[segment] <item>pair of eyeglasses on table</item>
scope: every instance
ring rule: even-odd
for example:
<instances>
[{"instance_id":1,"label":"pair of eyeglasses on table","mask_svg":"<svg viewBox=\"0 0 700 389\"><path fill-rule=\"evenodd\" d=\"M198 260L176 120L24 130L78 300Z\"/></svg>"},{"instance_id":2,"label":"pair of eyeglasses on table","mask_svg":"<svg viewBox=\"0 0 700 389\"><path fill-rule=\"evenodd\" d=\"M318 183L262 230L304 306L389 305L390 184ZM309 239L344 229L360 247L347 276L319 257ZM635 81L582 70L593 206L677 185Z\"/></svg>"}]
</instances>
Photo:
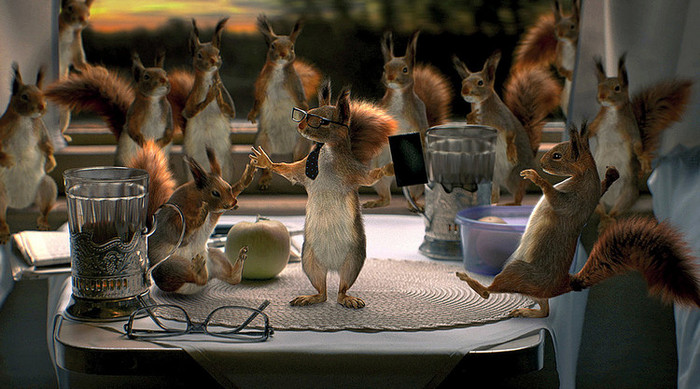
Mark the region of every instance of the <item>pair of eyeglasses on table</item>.
<instances>
[{"instance_id":1,"label":"pair of eyeglasses on table","mask_svg":"<svg viewBox=\"0 0 700 389\"><path fill-rule=\"evenodd\" d=\"M258 308L253 308L241 306L222 306L209 313L202 323L194 323L187 312L180 306L169 304L146 305L131 313L128 321L124 326L124 330L128 338L145 340L165 338L190 334L205 334L217 337L248 342L263 342L270 338L275 331L269 323L269 317L262 311L270 304L269 300L265 300Z\"/></svg>"}]
</instances>

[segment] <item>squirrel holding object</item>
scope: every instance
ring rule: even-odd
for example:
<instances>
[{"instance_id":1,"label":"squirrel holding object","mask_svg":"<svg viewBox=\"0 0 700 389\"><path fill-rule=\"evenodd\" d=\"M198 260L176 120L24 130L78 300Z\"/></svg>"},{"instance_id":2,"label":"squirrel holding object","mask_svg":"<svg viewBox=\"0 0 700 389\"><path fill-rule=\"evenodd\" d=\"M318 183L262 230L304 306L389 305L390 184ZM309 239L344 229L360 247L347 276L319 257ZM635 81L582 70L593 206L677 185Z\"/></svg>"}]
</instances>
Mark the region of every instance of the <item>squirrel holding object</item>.
<instances>
[{"instance_id":1,"label":"squirrel holding object","mask_svg":"<svg viewBox=\"0 0 700 389\"><path fill-rule=\"evenodd\" d=\"M188 96L182 115L186 120L183 142L183 146L185 153L202 165L207 161L206 148L211 146L222 166L222 177L228 182L233 182L234 178L233 158L230 151L231 121L235 116L235 107L232 99L222 82L219 73L222 62L220 53L222 33L228 18L219 20L215 28L212 41L208 43L201 43L199 37L199 31L193 18L192 23L193 28L190 38L190 48L193 58L193 66L195 74L194 84Z\"/></svg>"},{"instance_id":2,"label":"squirrel holding object","mask_svg":"<svg viewBox=\"0 0 700 389\"><path fill-rule=\"evenodd\" d=\"M548 70L551 66L555 67L560 76L564 78L564 84L561 92L559 105L564 115L567 116L578 42L580 15L580 2L576 0L572 2L571 14L563 14L561 4L555 0L553 6L553 13L542 15L534 25L528 29L516 48L513 60L513 67L521 69L534 67Z\"/></svg>"},{"instance_id":3,"label":"squirrel holding object","mask_svg":"<svg viewBox=\"0 0 700 389\"><path fill-rule=\"evenodd\" d=\"M358 191L359 186L370 186L384 175L393 175L393 165L389 164L381 168L369 169L368 163L388 141L388 137L397 131L396 121L380 108L365 102L351 102L349 89L343 89L335 106L330 105L330 83L325 83L321 89L319 100L321 106L296 117L299 121L298 131L305 137L317 143L315 149L302 160L291 163L273 163L262 148L254 149L251 158L256 167L267 169L305 187L308 197L306 208L302 262L303 269L318 294L301 296L291 300L291 305L300 306L324 302L327 298L326 278L329 270L338 271L340 279L337 302L348 308L362 308L366 303L361 299L347 294L362 269L366 255L366 240L360 206Z\"/></svg>"},{"instance_id":4,"label":"squirrel holding object","mask_svg":"<svg viewBox=\"0 0 700 389\"><path fill-rule=\"evenodd\" d=\"M380 105L398 121L400 135L411 132L419 132L423 139L428 128L446 123L450 116L450 108L452 93L449 81L435 67L428 65L416 65L416 48L419 31L416 31L411 37L407 46L405 55L401 57L394 56L394 48L392 34L388 32L384 34L381 46L384 62L382 81L386 89ZM363 204L363 208L372 208L385 206L390 204L391 196L390 187L393 181L393 177L384 177L375 184L374 188L378 195L377 199L368 201ZM379 167L391 162L391 154L387 145L372 162L370 167ZM423 193L423 185L409 186L409 192L415 201Z\"/></svg>"},{"instance_id":5,"label":"squirrel holding object","mask_svg":"<svg viewBox=\"0 0 700 389\"><path fill-rule=\"evenodd\" d=\"M321 75L315 67L300 60L295 53L295 44L302 28L301 20L297 21L289 35L276 35L265 15L260 15L257 20L258 29L265 38L268 48L266 61L255 83L255 98L254 105L247 118L254 125L259 114L260 120L254 146L263 148L273 155L278 154L291 155L294 161L301 159L308 153L312 143L296 131L296 124L291 120L290 113L293 107L298 107L305 111L309 108L308 102L316 93L321 80ZM273 174L268 170L263 170L258 182L259 189L267 189Z\"/></svg>"},{"instance_id":6,"label":"squirrel holding object","mask_svg":"<svg viewBox=\"0 0 700 389\"><path fill-rule=\"evenodd\" d=\"M12 85L12 94L7 109L0 119L0 243L4 244L9 240L10 230L6 218L7 208L25 208L34 203L38 205L40 213L37 223L39 230L49 230L48 214L55 204L57 196L57 187L55 182L46 174L54 169L56 162L53 155L54 149L46 127L41 117L45 114L47 105L41 90L42 83L44 76L43 69L40 69L37 76L36 85L24 84L17 63L13 63L14 78Z\"/></svg>"},{"instance_id":7,"label":"squirrel holding object","mask_svg":"<svg viewBox=\"0 0 700 389\"><path fill-rule=\"evenodd\" d=\"M87 65L82 40L82 30L87 27L90 14L90 8L94 0L61 0L61 9L58 19L59 41L59 78L64 79L68 77L71 66L78 71L83 70ZM60 111L60 129L66 141L72 140L65 132L70 123L70 111L65 109Z\"/></svg>"},{"instance_id":8,"label":"squirrel holding object","mask_svg":"<svg viewBox=\"0 0 700 389\"><path fill-rule=\"evenodd\" d=\"M602 184L588 144L585 123L580 134L573 126L569 131L571 140L557 145L541 158L542 169L550 174L570 177L554 186L533 170L524 170L521 175L542 188L543 195L533 210L519 245L490 286L484 286L464 272L458 272L457 276L483 298L488 298L491 293L518 293L532 297L540 309L517 309L510 314L516 317L546 317L549 313L548 299L572 291L579 291L613 276L634 269L642 271L651 291L659 293L664 300L700 307L700 292L698 276L689 249L678 233L666 223L658 223L652 219L630 219L617 222L604 232L594 245L587 263L576 275L569 274L580 233L594 211L600 198L619 176L615 167L607 167Z\"/></svg>"},{"instance_id":9,"label":"squirrel holding object","mask_svg":"<svg viewBox=\"0 0 700 389\"><path fill-rule=\"evenodd\" d=\"M465 64L456 56L452 58L456 69L462 79L461 94L464 100L472 104L472 111L467 117L467 123L493 126L498 132L493 182L492 203L498 202L500 195L500 188L504 187L515 197L511 205L521 205L527 184L519 175L522 170L536 168L536 156L541 139L541 134L546 116L557 106L560 87L548 72L536 68L514 69L505 87L504 100L499 97L494 89L495 74L501 55L497 50L486 61L480 72L470 72Z\"/></svg>"},{"instance_id":10,"label":"squirrel holding object","mask_svg":"<svg viewBox=\"0 0 700 389\"><path fill-rule=\"evenodd\" d=\"M662 132L673 123L680 120L690 99L692 81L677 79L664 80L644 88L630 99L628 75L623 54L618 63L618 75L614 77L607 77L600 59L596 59L596 66L598 85L597 99L601 106L600 110L592 123L589 135L597 140L594 156L597 166L616 166L620 173L619 182L602 197L596 212L601 218L599 229L603 229L617 217L632 207L639 195L638 179L651 172L651 163Z\"/></svg>"},{"instance_id":11,"label":"squirrel holding object","mask_svg":"<svg viewBox=\"0 0 700 389\"><path fill-rule=\"evenodd\" d=\"M48 99L75 112L92 111L101 116L117 139L117 147L115 157L115 164L123 166L138 150L145 140L155 140L167 153L174 134L174 124L173 111L167 97L171 89L167 73L163 70L164 52L157 55L155 67L145 68L136 52L132 56L132 65L133 83L122 77L117 73L100 66L87 66L78 74L72 74L66 79L56 81L48 87L45 93Z\"/></svg>"},{"instance_id":12,"label":"squirrel holding object","mask_svg":"<svg viewBox=\"0 0 700 389\"><path fill-rule=\"evenodd\" d=\"M183 184L175 190L175 183L162 150L153 141L146 141L144 146L128 164L129 167L147 170L149 174L149 196L148 215L156 217L156 229L149 239L148 256L152 270L151 274L156 285L163 291L185 294L194 293L202 289L209 279L217 278L233 285L238 284L241 280L244 262L247 257L247 246L242 247L237 259L233 265L221 250L214 248L207 248L207 241L214 229L220 216L226 211L234 208L237 203L237 197L252 181L255 171L253 164L248 164L240 180L233 187L221 178L221 168L212 149L207 149L211 172L207 173L193 158L184 157L195 180ZM165 204L171 204L178 207L184 218L184 233L179 247L178 242L183 230L182 219L177 211L172 207L161 207Z\"/></svg>"}]
</instances>

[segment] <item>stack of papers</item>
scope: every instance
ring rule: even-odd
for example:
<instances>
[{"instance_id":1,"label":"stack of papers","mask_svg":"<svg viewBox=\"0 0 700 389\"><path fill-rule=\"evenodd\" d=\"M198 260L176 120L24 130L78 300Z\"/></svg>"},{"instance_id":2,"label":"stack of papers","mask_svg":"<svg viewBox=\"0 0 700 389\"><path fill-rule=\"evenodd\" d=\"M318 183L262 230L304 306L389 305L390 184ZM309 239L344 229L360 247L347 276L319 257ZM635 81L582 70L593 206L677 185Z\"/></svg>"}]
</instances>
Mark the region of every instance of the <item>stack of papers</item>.
<instances>
[{"instance_id":1,"label":"stack of papers","mask_svg":"<svg viewBox=\"0 0 700 389\"><path fill-rule=\"evenodd\" d=\"M66 264L70 264L71 260L70 253L70 236L68 231L23 231L13 235L13 242L15 247L30 267L31 266L39 267Z\"/></svg>"}]
</instances>

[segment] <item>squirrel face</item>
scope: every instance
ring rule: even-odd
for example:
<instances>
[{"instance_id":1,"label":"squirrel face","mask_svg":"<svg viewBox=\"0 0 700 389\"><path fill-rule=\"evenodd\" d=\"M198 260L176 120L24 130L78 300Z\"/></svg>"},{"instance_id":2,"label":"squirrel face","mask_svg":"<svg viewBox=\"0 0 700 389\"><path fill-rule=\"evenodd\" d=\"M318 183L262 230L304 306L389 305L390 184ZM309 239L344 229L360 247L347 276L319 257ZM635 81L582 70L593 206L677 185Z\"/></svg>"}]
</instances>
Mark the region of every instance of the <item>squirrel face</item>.
<instances>
[{"instance_id":1,"label":"squirrel face","mask_svg":"<svg viewBox=\"0 0 700 389\"><path fill-rule=\"evenodd\" d=\"M557 39L561 41L576 42L578 37L579 29L579 6L578 1L574 0L572 7L572 13L569 15L564 15L558 1L554 1L555 28Z\"/></svg>"},{"instance_id":2,"label":"squirrel face","mask_svg":"<svg viewBox=\"0 0 700 389\"><path fill-rule=\"evenodd\" d=\"M164 61L164 52L159 52L156 61L156 67L145 68L141 62L138 54L134 53L132 56L132 71L137 87L139 93L147 97L161 97L166 95L170 90L170 83L167 76L167 73L162 69Z\"/></svg>"},{"instance_id":3,"label":"squirrel face","mask_svg":"<svg viewBox=\"0 0 700 389\"><path fill-rule=\"evenodd\" d=\"M470 103L479 103L487 99L492 95L496 69L500 60L501 55L499 51L495 51L486 61L481 71L473 73L469 71L467 67L458 57L454 56L453 61L455 68L462 79L462 83L461 94L464 100Z\"/></svg>"},{"instance_id":4,"label":"squirrel face","mask_svg":"<svg viewBox=\"0 0 700 389\"><path fill-rule=\"evenodd\" d=\"M580 135L573 124L569 129L570 141L558 144L542 156L540 163L543 171L556 176L573 176L581 174L587 169L592 166L595 171L595 164L589 148L586 123L583 123Z\"/></svg>"},{"instance_id":5,"label":"squirrel face","mask_svg":"<svg viewBox=\"0 0 700 389\"><path fill-rule=\"evenodd\" d=\"M17 63L13 63L14 77L12 87L12 95L10 101L10 107L18 114L25 117L38 118L45 114L47 105L43 94L41 91L41 86L43 82L44 74L43 69L40 69L37 75L36 85L32 85L24 84Z\"/></svg>"},{"instance_id":6,"label":"squirrel face","mask_svg":"<svg viewBox=\"0 0 700 389\"><path fill-rule=\"evenodd\" d=\"M199 39L199 32L194 19L192 20L193 30L190 37L190 50L193 56L193 65L195 70L203 72L213 72L220 68L222 62L220 54L221 35L222 35L225 24L228 18L224 18L217 23L211 43L201 43Z\"/></svg>"},{"instance_id":7,"label":"squirrel face","mask_svg":"<svg viewBox=\"0 0 700 389\"><path fill-rule=\"evenodd\" d=\"M323 106L309 110L306 117L299 123L298 128L299 133L306 138L316 142L325 143L332 145L349 141L350 107L350 91L346 89L342 91L336 106L330 106L330 83L325 83L319 95L319 101Z\"/></svg>"},{"instance_id":8,"label":"squirrel face","mask_svg":"<svg viewBox=\"0 0 700 389\"><path fill-rule=\"evenodd\" d=\"M295 57L295 52L294 48L295 42L302 28L301 20L298 20L295 24L289 36L276 35L264 13L257 18L257 25L258 29L263 35L268 45L267 60L274 63L281 64L285 64L294 61Z\"/></svg>"},{"instance_id":9,"label":"squirrel face","mask_svg":"<svg viewBox=\"0 0 700 389\"><path fill-rule=\"evenodd\" d=\"M415 63L416 44L419 33L417 30L412 36L407 46L405 55L402 57L394 57L393 41L391 32L386 32L383 37L382 44L382 51L384 59L384 70L382 78L382 82L387 88L398 89L403 88L413 82L413 70Z\"/></svg>"},{"instance_id":10,"label":"squirrel face","mask_svg":"<svg viewBox=\"0 0 700 389\"><path fill-rule=\"evenodd\" d=\"M63 0L61 3L60 19L66 24L75 27L79 27L83 28L87 26L90 15L90 8L94 0L85 0L84 2L79 0Z\"/></svg>"},{"instance_id":11,"label":"squirrel face","mask_svg":"<svg viewBox=\"0 0 700 389\"><path fill-rule=\"evenodd\" d=\"M211 173L206 172L193 158L185 157L194 178L194 185L201 195L201 198L206 208L210 212L221 212L232 209L236 206L237 200L230 185L221 177L221 168L213 150L207 146L206 150L211 169Z\"/></svg>"},{"instance_id":12,"label":"squirrel face","mask_svg":"<svg viewBox=\"0 0 700 389\"><path fill-rule=\"evenodd\" d=\"M619 60L617 77L606 77L606 75L600 58L595 58L596 72L598 83L597 101L603 106L612 107L617 107L621 106L629 101L628 78L625 63L625 54Z\"/></svg>"}]
</instances>

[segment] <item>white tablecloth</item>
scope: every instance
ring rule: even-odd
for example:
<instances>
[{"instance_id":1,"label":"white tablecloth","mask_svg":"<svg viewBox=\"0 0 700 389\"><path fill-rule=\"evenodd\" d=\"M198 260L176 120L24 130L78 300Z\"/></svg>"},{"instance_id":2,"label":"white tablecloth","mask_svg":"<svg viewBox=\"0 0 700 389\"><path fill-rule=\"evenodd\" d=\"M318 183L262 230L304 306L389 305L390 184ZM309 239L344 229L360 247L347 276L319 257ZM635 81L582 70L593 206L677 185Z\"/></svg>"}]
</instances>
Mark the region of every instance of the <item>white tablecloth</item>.
<instances>
[{"instance_id":1,"label":"white tablecloth","mask_svg":"<svg viewBox=\"0 0 700 389\"><path fill-rule=\"evenodd\" d=\"M214 377L225 386L252 387L370 387L418 388L439 384L466 353L482 346L495 345L544 328L548 329L553 336L561 387L574 387L576 363L587 294L583 292L564 295L552 300L550 317L543 319L510 319L491 324L457 329L431 331L363 333L347 331L331 332L291 331L277 331L271 340L257 344L231 344L213 341L205 336L194 336L185 341L160 341L161 344L183 348ZM424 225L420 216L365 215L368 257L408 259L431 261L417 251L423 239ZM70 295L70 285L66 283L56 307L59 315L68 303ZM303 216L281 217L269 216L291 226L303 226ZM225 216L220 223L233 223L244 220L255 220L252 216ZM585 256L577 255L578 267L582 266ZM123 323L114 325L119 329Z\"/></svg>"}]
</instances>

